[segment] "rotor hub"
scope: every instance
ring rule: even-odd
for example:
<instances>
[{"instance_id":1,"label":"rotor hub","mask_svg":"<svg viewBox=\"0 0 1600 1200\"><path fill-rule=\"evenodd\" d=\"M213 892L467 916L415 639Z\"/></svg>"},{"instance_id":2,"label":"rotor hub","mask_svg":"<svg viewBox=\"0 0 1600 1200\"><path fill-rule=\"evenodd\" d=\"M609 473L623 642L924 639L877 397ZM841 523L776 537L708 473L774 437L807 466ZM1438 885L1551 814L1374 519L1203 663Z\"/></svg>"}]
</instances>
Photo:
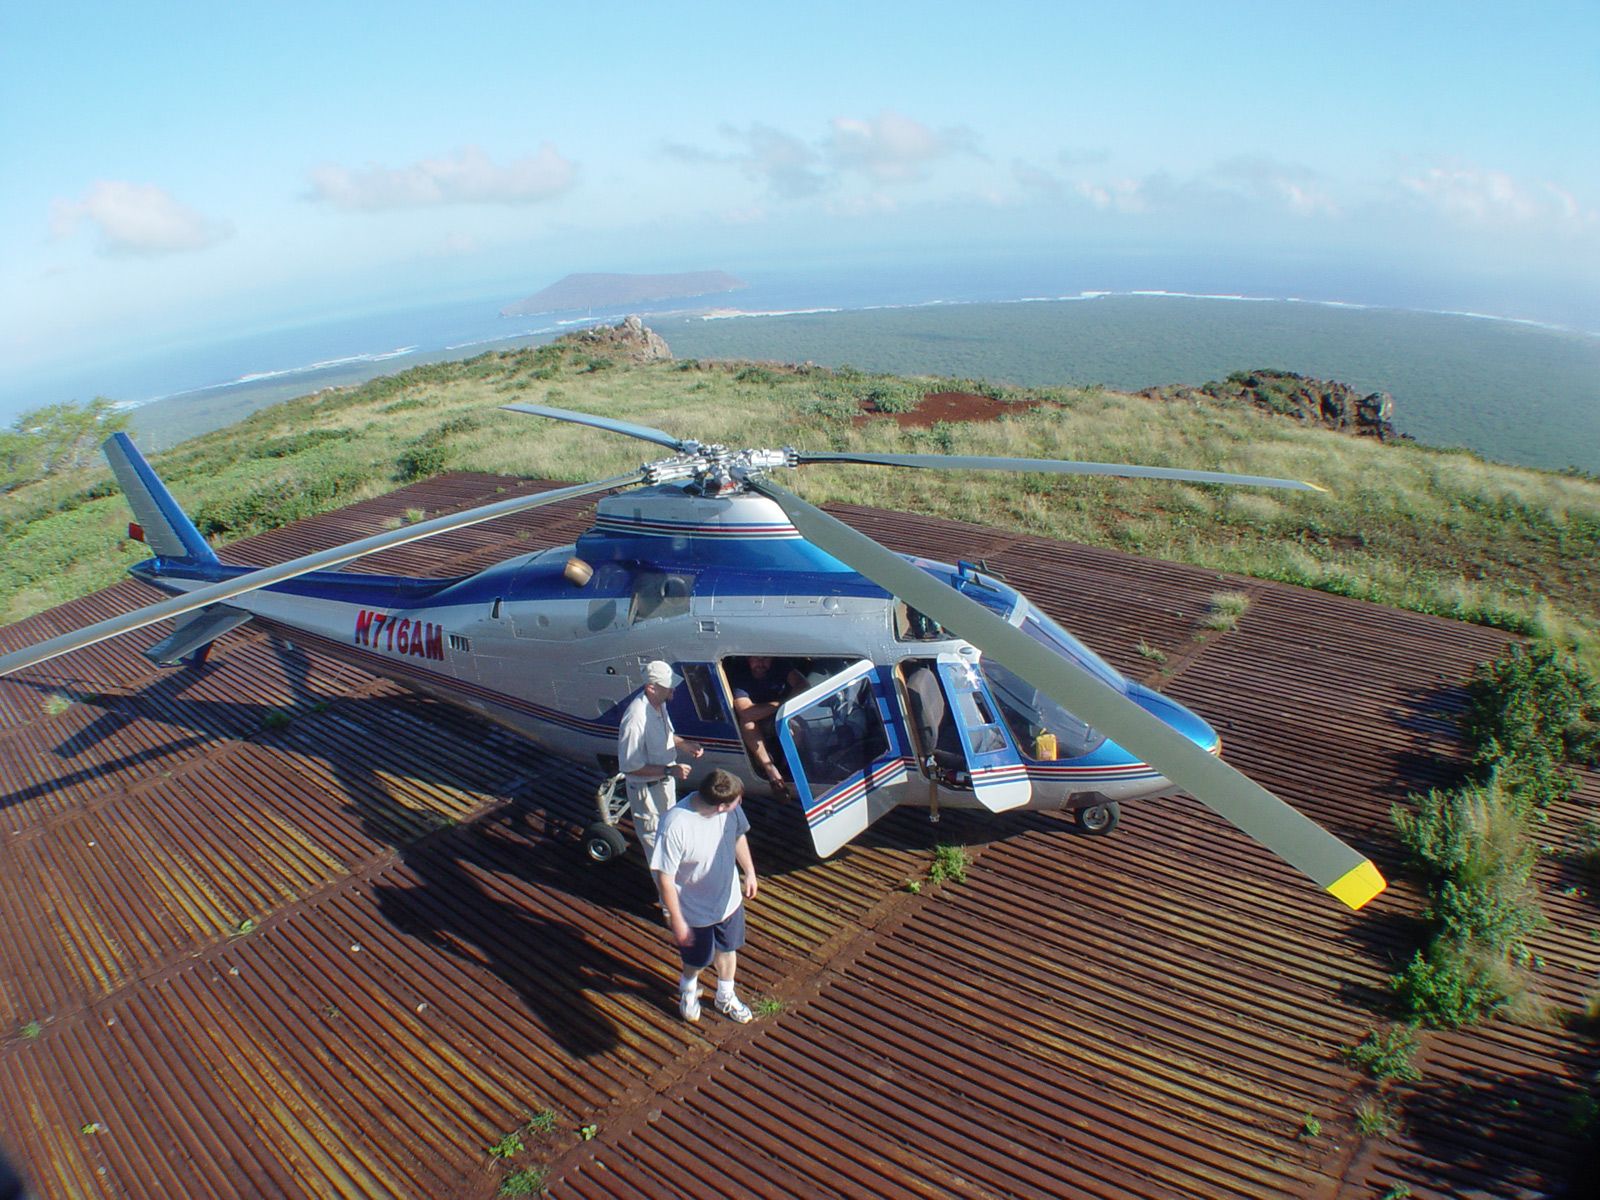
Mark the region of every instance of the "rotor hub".
<instances>
[{"instance_id":1,"label":"rotor hub","mask_svg":"<svg viewBox=\"0 0 1600 1200\"><path fill-rule=\"evenodd\" d=\"M707 494L721 494L742 491L747 480L779 468L798 467L798 453L791 446L780 449L749 449L734 451L719 445L704 446L698 443L686 443L686 453L641 466L645 482L652 485L691 480Z\"/></svg>"}]
</instances>

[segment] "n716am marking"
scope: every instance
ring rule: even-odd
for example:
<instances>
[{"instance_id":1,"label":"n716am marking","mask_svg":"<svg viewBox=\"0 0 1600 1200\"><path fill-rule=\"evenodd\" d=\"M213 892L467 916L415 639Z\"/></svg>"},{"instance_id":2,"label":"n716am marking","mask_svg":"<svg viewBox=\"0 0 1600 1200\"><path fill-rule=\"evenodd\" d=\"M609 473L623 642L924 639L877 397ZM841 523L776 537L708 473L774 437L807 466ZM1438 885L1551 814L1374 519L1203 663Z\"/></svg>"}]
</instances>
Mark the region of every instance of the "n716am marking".
<instances>
[{"instance_id":1,"label":"n716am marking","mask_svg":"<svg viewBox=\"0 0 1600 1200\"><path fill-rule=\"evenodd\" d=\"M443 641L444 631L441 625L373 610L363 609L356 614L353 644L382 650L387 653L420 657L440 661L444 661Z\"/></svg>"}]
</instances>

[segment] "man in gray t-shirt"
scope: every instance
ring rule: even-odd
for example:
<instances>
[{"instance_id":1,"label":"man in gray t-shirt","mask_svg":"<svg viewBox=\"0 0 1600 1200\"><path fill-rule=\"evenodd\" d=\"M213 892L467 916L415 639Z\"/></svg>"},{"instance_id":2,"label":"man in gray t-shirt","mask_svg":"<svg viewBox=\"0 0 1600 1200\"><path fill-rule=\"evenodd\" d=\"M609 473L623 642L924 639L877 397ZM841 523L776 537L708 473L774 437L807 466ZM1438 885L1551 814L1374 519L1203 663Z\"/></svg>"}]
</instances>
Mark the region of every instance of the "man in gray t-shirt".
<instances>
[{"instance_id":1,"label":"man in gray t-shirt","mask_svg":"<svg viewBox=\"0 0 1600 1200\"><path fill-rule=\"evenodd\" d=\"M681 957L680 1012L687 1022L700 1019L700 974L706 966L715 964L717 983L715 1005L719 1011L741 1024L751 1020L752 1013L735 992L737 953L745 941L744 902L757 894L758 883L747 839L749 822L741 807L743 784L735 775L720 769L713 771L702 788L665 813L658 828L650 863L667 916L671 937Z\"/></svg>"}]
</instances>

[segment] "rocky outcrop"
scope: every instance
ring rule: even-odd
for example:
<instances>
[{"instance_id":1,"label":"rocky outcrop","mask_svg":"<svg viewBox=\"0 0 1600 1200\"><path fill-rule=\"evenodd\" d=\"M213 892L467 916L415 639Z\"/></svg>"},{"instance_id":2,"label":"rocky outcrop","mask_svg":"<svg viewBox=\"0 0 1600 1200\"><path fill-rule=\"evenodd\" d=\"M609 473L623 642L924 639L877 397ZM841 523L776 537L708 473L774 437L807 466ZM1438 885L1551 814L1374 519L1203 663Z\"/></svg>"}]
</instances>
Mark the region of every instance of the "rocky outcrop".
<instances>
[{"instance_id":1,"label":"rocky outcrop","mask_svg":"<svg viewBox=\"0 0 1600 1200\"><path fill-rule=\"evenodd\" d=\"M1392 426L1394 399L1386 392L1362 394L1344 384L1277 370L1236 371L1224 381L1211 381L1199 387L1176 385L1146 389L1138 394L1161 400L1198 402L1204 399L1242 401L1274 414L1358 436L1374 437L1382 441L1408 439Z\"/></svg>"},{"instance_id":2,"label":"rocky outcrop","mask_svg":"<svg viewBox=\"0 0 1600 1200\"><path fill-rule=\"evenodd\" d=\"M631 314L615 326L600 326L564 335L557 341L605 353L623 360L639 363L670 360L674 357L666 341L644 325L640 317Z\"/></svg>"}]
</instances>

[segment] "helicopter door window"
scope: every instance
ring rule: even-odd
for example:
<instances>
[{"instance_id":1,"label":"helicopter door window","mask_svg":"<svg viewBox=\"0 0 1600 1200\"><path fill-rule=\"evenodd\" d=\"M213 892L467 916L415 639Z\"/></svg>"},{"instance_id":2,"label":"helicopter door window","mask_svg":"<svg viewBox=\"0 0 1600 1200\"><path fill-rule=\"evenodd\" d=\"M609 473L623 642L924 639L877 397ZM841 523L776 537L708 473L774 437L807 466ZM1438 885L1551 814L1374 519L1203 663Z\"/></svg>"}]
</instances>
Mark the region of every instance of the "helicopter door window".
<instances>
[{"instance_id":1,"label":"helicopter door window","mask_svg":"<svg viewBox=\"0 0 1600 1200\"><path fill-rule=\"evenodd\" d=\"M957 697L961 720L969 743L974 754L982 754L1006 748L1005 737L983 696L974 691L962 691Z\"/></svg>"},{"instance_id":2,"label":"helicopter door window","mask_svg":"<svg viewBox=\"0 0 1600 1200\"><path fill-rule=\"evenodd\" d=\"M683 615L688 612L694 577L686 574L652 571L639 571L634 580L631 622L636 623L646 620L662 619Z\"/></svg>"},{"instance_id":3,"label":"helicopter door window","mask_svg":"<svg viewBox=\"0 0 1600 1200\"><path fill-rule=\"evenodd\" d=\"M686 689L693 702L696 714L700 720L707 722L721 722L727 720L717 686L710 667L705 664L685 664L680 667Z\"/></svg>"},{"instance_id":4,"label":"helicopter door window","mask_svg":"<svg viewBox=\"0 0 1600 1200\"><path fill-rule=\"evenodd\" d=\"M887 752L889 741L868 679L861 678L827 699L789 718L787 729L801 757L804 772L814 795L821 795L856 774L867 770L875 760Z\"/></svg>"}]
</instances>

